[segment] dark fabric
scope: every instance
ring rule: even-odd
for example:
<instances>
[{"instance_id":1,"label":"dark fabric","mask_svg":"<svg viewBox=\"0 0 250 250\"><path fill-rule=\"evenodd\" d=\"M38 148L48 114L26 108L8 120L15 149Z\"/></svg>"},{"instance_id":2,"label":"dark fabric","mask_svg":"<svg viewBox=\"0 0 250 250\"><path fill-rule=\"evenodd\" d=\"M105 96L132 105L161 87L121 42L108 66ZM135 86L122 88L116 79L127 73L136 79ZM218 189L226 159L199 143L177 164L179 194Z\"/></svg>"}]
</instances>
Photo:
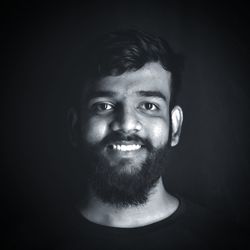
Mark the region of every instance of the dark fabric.
<instances>
[{"instance_id":1,"label":"dark fabric","mask_svg":"<svg viewBox=\"0 0 250 250\"><path fill-rule=\"evenodd\" d=\"M17 249L98 249L127 249L203 249L245 249L243 238L240 239L244 234L239 227L223 219L219 216L212 213L201 206L179 198L180 204L177 210L169 217L159 222L154 223L150 225L137 228L116 228L98 225L83 218L76 209L43 221L42 226L39 227L37 231L29 230L24 234L26 237L17 242Z\"/></svg>"}]
</instances>

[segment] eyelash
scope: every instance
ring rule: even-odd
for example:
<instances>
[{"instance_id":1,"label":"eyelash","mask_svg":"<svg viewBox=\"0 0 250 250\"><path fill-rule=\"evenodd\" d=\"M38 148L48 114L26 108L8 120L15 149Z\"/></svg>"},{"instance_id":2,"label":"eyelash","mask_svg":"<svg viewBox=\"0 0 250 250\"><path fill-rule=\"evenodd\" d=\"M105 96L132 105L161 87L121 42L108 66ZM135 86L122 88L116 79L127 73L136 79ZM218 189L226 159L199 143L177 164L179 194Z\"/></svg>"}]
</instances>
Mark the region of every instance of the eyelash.
<instances>
[{"instance_id":1,"label":"eyelash","mask_svg":"<svg viewBox=\"0 0 250 250\"><path fill-rule=\"evenodd\" d=\"M145 102L141 104L140 103L139 107L143 107L144 110L149 111L159 111L160 107L159 109L158 105L155 104L150 102ZM148 105L153 105L151 106L155 108L152 110L149 108L148 110L145 106Z\"/></svg>"},{"instance_id":2,"label":"eyelash","mask_svg":"<svg viewBox=\"0 0 250 250\"><path fill-rule=\"evenodd\" d=\"M93 110L97 112L107 112L114 109L114 105L109 103L103 102L99 102L101 103L95 103L93 106ZM101 105L102 106L106 106L104 105L112 107L108 109L102 109Z\"/></svg>"},{"instance_id":3,"label":"eyelash","mask_svg":"<svg viewBox=\"0 0 250 250\"><path fill-rule=\"evenodd\" d=\"M108 103L104 102L99 102L101 103L95 103L92 108L95 112L100 113L104 113L112 111L115 107L115 105L113 104ZM159 106L153 103L149 102L144 102L139 104L138 109L143 111L146 112L156 112L160 110ZM153 110L149 108L146 107L146 105L151 105L151 108L153 108ZM108 108L107 110L107 106L110 106L109 110ZM106 109L105 107L106 105Z\"/></svg>"}]
</instances>

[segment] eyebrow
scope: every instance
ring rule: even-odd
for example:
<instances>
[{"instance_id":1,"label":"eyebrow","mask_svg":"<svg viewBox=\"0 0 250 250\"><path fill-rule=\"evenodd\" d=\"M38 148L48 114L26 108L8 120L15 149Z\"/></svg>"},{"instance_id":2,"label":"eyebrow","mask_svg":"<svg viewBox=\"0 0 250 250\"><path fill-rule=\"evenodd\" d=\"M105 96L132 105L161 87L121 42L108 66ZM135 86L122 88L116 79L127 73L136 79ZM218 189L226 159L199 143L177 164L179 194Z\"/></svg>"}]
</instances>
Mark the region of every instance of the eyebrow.
<instances>
[{"instance_id":1,"label":"eyebrow","mask_svg":"<svg viewBox=\"0 0 250 250\"><path fill-rule=\"evenodd\" d=\"M91 98L104 97L113 97L117 94L115 92L111 91L107 91L97 90L99 91L94 91L89 93L89 97Z\"/></svg>"},{"instance_id":2,"label":"eyebrow","mask_svg":"<svg viewBox=\"0 0 250 250\"><path fill-rule=\"evenodd\" d=\"M139 91L135 93L140 96L151 97L157 97L163 99L165 102L166 100L166 98L164 94L163 94L159 91Z\"/></svg>"},{"instance_id":3,"label":"eyebrow","mask_svg":"<svg viewBox=\"0 0 250 250\"><path fill-rule=\"evenodd\" d=\"M166 98L164 94L159 91L139 91L135 93L137 94L135 95L139 96L150 97L155 97L163 99L165 102L166 100ZM89 94L90 99L91 98L104 97L115 97L117 93L113 91L109 91L97 90L99 91L94 91Z\"/></svg>"}]
</instances>

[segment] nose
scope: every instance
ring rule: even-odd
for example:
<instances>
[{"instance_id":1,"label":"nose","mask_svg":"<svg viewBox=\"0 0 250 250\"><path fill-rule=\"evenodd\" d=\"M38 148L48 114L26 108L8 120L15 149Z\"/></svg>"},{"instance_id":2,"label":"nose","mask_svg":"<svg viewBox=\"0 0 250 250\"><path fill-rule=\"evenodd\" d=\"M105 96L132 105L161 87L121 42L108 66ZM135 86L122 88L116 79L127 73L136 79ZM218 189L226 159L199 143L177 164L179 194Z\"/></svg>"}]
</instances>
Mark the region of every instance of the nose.
<instances>
[{"instance_id":1,"label":"nose","mask_svg":"<svg viewBox=\"0 0 250 250\"><path fill-rule=\"evenodd\" d=\"M136 111L131 108L125 107L121 107L115 116L113 121L111 123L111 129L114 131L121 131L125 133L132 133L140 131L142 129L142 125L135 113Z\"/></svg>"}]
</instances>

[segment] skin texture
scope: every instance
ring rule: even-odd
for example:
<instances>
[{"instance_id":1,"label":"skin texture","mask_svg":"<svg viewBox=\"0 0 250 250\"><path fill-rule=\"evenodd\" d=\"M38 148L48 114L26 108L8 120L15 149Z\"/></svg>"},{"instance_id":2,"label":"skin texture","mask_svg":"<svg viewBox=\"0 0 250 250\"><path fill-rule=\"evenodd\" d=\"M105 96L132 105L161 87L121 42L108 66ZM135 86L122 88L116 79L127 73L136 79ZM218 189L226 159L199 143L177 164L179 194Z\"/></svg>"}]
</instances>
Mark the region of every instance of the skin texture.
<instances>
[{"instance_id":1,"label":"skin texture","mask_svg":"<svg viewBox=\"0 0 250 250\"><path fill-rule=\"evenodd\" d=\"M91 91L114 92L113 96L104 95L90 99L88 103L88 117L87 122L82 121L82 139L86 141L89 145L93 145L97 144L105 138L110 133L116 131L121 131L128 135L135 133L142 138L148 139L155 148L159 148L166 144L168 140L169 128L169 114L170 86L171 74L163 69L158 63L152 63L146 65L140 70L133 72L127 72L119 76L108 76L97 82ZM100 153L110 161L111 166L117 165L122 158L130 158L130 164L126 165L127 171L134 171L129 167L134 166L139 168L141 164L146 158L146 154L145 150L134 151L128 153L114 152L110 152L104 147ZM141 91L156 91L162 93L166 100L156 96L148 97L142 96L137 93ZM87 117L83 115L81 117Z\"/></svg>"},{"instance_id":2,"label":"skin texture","mask_svg":"<svg viewBox=\"0 0 250 250\"><path fill-rule=\"evenodd\" d=\"M143 144L144 141L148 141L154 149L161 149L170 141L171 146L178 144L183 117L181 107L175 106L170 112L169 107L171 94L170 90L171 82L171 73L163 69L161 65L155 62L145 64L140 70L125 73L119 76L107 76L95 82L88 90L84 98L87 102L80 114L72 111L72 131L78 122L80 122L81 134L81 140L90 147L96 147L99 154L109 163L109 167L114 169L119 174L132 175L139 172L150 151ZM96 223L116 227L135 227L150 224L167 217L175 211L178 206L178 200L174 197L167 193L162 183L162 177L158 181L151 191L147 203L142 206L133 206L125 208L118 208L106 203L102 202L93 192L89 191L89 198L87 203L81 210L84 217ZM128 136L135 135L142 140L123 140L115 141L111 144L102 142L112 133L119 133ZM113 144L129 146L136 144L142 146L137 150L122 151L113 149ZM171 134L169 139L170 121L172 126Z\"/></svg>"}]
</instances>

